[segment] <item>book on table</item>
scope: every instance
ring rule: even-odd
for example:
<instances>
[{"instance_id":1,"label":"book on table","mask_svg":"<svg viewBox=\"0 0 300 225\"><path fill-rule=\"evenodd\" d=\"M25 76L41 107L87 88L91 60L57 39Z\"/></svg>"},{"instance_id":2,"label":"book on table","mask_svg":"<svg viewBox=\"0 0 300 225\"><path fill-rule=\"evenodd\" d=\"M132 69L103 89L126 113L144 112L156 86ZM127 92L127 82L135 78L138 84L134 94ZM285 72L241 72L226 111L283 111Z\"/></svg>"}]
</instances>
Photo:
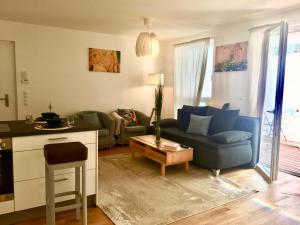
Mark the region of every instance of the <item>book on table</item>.
<instances>
[{"instance_id":1,"label":"book on table","mask_svg":"<svg viewBox=\"0 0 300 225\"><path fill-rule=\"evenodd\" d=\"M174 151L178 151L180 149L180 145L177 143L172 143L174 144L168 143L166 144L162 144L161 149L163 150Z\"/></svg>"}]
</instances>

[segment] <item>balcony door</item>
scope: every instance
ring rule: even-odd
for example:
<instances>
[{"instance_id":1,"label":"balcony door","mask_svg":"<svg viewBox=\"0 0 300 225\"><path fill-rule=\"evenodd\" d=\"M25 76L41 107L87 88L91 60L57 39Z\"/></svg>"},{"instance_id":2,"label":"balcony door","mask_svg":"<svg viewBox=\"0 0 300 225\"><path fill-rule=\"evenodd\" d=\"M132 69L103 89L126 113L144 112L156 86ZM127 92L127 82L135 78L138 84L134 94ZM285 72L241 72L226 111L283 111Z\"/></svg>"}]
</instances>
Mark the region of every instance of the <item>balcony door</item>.
<instances>
[{"instance_id":1,"label":"balcony door","mask_svg":"<svg viewBox=\"0 0 300 225\"><path fill-rule=\"evenodd\" d=\"M261 111L261 131L260 154L260 158L258 166L259 170L262 172L264 177L270 182L277 180L280 140L281 122L283 98L284 85L285 69L286 55L288 27L286 23L282 22L277 25L273 26L265 31L264 36L261 73L265 83L265 93L262 100L263 104Z\"/></svg>"}]
</instances>

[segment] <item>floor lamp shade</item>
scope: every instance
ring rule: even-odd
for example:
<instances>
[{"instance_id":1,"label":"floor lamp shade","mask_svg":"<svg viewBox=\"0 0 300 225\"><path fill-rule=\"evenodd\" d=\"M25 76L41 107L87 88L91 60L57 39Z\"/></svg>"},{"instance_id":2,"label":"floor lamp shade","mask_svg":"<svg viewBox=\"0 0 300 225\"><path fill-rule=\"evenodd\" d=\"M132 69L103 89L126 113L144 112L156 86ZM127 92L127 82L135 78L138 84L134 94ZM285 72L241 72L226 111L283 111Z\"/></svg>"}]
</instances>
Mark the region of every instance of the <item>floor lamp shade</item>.
<instances>
[{"instance_id":1,"label":"floor lamp shade","mask_svg":"<svg viewBox=\"0 0 300 225\"><path fill-rule=\"evenodd\" d=\"M138 57L142 56L146 56L157 57L159 54L159 43L155 34L156 33L145 32L141 32L138 37L136 43L136 54Z\"/></svg>"},{"instance_id":2,"label":"floor lamp shade","mask_svg":"<svg viewBox=\"0 0 300 225\"><path fill-rule=\"evenodd\" d=\"M164 85L164 74L162 73L151 73L153 74L149 74L148 77L148 84L151 85Z\"/></svg>"}]
</instances>

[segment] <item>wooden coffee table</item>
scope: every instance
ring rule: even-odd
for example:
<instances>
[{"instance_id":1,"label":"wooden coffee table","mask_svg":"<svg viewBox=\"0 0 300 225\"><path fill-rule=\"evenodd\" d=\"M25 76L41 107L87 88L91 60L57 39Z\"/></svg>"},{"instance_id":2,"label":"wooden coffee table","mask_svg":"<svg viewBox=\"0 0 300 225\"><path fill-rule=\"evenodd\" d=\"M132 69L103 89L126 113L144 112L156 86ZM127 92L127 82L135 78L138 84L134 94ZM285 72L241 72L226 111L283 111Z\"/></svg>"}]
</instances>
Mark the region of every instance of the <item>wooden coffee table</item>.
<instances>
[{"instance_id":1,"label":"wooden coffee table","mask_svg":"<svg viewBox=\"0 0 300 225\"><path fill-rule=\"evenodd\" d=\"M167 150L164 146L176 145L178 143L162 138L159 144L156 144L155 137L154 135L145 135L143 136L137 136L129 138L129 144L131 148L132 152L132 157L135 158L135 152L138 152L150 159L161 164L161 176L165 176L165 167L167 166L179 164L185 164L185 171L189 171L189 163L193 158L193 148L184 148L179 146L176 150Z\"/></svg>"}]
</instances>

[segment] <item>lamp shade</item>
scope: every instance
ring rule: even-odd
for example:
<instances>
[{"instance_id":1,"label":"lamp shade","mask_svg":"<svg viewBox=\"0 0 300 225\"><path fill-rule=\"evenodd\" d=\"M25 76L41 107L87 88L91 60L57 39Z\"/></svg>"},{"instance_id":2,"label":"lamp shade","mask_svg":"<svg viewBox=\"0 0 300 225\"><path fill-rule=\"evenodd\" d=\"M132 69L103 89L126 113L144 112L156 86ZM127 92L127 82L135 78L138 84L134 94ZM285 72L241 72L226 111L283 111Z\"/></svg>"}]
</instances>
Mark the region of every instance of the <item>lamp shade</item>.
<instances>
[{"instance_id":1,"label":"lamp shade","mask_svg":"<svg viewBox=\"0 0 300 225\"><path fill-rule=\"evenodd\" d=\"M151 85L164 85L164 74L160 73L151 73L153 74L149 74L148 77L148 84Z\"/></svg>"},{"instance_id":2,"label":"lamp shade","mask_svg":"<svg viewBox=\"0 0 300 225\"><path fill-rule=\"evenodd\" d=\"M157 57L159 54L159 43L155 34L156 33L145 32L141 32L138 37L136 43L136 54L138 57L142 56L146 56Z\"/></svg>"}]
</instances>

